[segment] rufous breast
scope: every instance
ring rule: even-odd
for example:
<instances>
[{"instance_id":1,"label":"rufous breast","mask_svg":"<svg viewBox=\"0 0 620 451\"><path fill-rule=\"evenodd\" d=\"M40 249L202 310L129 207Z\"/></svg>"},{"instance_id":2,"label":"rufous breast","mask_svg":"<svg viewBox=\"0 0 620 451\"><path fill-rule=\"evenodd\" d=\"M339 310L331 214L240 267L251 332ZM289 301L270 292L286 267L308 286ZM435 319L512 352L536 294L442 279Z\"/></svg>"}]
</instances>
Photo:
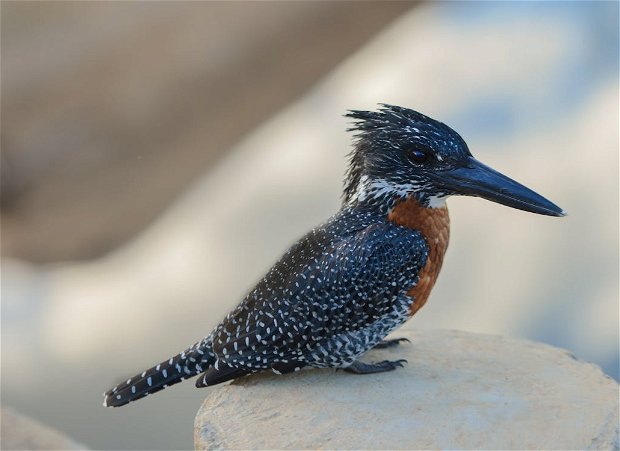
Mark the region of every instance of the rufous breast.
<instances>
[{"instance_id":1,"label":"rufous breast","mask_svg":"<svg viewBox=\"0 0 620 451\"><path fill-rule=\"evenodd\" d=\"M388 215L389 220L399 225L420 231L425 239L429 248L429 253L425 265L421 270L416 285L410 288L407 293L414 301L410 309L410 316L414 315L426 302L434 285L442 266L443 260L449 241L449 217L447 207L431 208L422 207L414 198L410 197L396 205Z\"/></svg>"}]
</instances>

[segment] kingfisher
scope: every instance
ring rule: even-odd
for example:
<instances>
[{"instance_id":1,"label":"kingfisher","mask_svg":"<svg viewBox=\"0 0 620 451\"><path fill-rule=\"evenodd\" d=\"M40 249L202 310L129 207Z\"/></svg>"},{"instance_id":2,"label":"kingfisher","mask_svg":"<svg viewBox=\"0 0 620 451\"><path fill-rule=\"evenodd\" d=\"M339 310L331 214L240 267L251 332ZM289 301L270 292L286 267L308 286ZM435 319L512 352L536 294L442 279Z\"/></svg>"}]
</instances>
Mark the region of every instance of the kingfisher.
<instances>
[{"instance_id":1,"label":"kingfisher","mask_svg":"<svg viewBox=\"0 0 620 451\"><path fill-rule=\"evenodd\" d=\"M376 111L349 110L344 116L352 119L350 130L356 134L345 177L342 206L334 216L308 233L291 247L236 307L205 337L180 353L119 384L104 394L104 406L118 407L197 375L196 387L211 386L264 370L283 375L306 367L335 368L357 374L385 372L403 366L405 359L365 363L360 359L368 350L398 345L403 339L384 340L387 335L410 318L426 303L440 271L449 240L449 218L445 200L452 195L475 196L528 212L551 216L565 216L564 210L537 193L476 160L461 136L447 125L408 108L381 103Z\"/></svg>"}]
</instances>

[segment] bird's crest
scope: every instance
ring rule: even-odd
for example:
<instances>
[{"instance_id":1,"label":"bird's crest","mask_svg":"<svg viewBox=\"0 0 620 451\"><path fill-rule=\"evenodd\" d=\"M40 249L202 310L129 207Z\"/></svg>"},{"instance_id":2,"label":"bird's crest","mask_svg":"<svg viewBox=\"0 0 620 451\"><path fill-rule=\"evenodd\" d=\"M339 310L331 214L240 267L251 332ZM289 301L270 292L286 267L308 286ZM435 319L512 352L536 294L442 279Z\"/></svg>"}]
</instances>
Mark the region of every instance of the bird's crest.
<instances>
[{"instance_id":1,"label":"bird's crest","mask_svg":"<svg viewBox=\"0 0 620 451\"><path fill-rule=\"evenodd\" d=\"M442 124L416 111L402 107L388 104L380 103L381 108L377 111L353 110L348 110L344 116L355 119L352 126L347 129L347 131L357 132L362 135L366 133L381 130L403 128L418 122Z\"/></svg>"}]
</instances>

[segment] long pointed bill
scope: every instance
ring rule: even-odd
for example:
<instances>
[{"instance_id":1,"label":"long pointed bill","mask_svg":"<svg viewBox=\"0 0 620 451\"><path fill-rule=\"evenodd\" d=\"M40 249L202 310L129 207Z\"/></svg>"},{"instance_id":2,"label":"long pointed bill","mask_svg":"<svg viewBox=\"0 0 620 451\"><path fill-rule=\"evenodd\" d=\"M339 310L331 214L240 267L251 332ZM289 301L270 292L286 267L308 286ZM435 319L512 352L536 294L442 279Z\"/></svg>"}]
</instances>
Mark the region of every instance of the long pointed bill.
<instances>
[{"instance_id":1,"label":"long pointed bill","mask_svg":"<svg viewBox=\"0 0 620 451\"><path fill-rule=\"evenodd\" d=\"M553 216L565 216L565 212L559 207L528 188L470 157L469 163L465 166L442 172L439 182L456 194L481 197L485 199L518 209L539 214Z\"/></svg>"}]
</instances>

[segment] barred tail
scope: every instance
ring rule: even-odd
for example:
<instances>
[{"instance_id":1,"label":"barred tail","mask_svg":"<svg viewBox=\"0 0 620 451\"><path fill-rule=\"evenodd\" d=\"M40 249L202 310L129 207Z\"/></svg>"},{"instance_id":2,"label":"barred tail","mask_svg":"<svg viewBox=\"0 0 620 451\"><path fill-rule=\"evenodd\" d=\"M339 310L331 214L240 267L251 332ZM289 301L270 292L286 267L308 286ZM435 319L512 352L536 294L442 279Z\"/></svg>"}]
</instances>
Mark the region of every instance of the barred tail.
<instances>
[{"instance_id":1,"label":"barred tail","mask_svg":"<svg viewBox=\"0 0 620 451\"><path fill-rule=\"evenodd\" d=\"M119 384L104 394L103 406L108 407L119 407L164 389L170 386L197 375L209 368L211 364L215 361L215 357L210 350L205 350L203 346L195 345L187 350Z\"/></svg>"}]
</instances>

